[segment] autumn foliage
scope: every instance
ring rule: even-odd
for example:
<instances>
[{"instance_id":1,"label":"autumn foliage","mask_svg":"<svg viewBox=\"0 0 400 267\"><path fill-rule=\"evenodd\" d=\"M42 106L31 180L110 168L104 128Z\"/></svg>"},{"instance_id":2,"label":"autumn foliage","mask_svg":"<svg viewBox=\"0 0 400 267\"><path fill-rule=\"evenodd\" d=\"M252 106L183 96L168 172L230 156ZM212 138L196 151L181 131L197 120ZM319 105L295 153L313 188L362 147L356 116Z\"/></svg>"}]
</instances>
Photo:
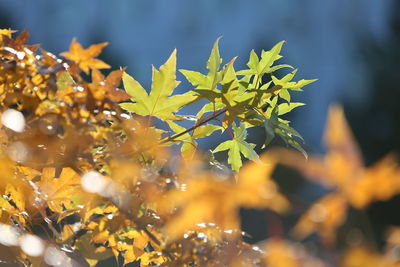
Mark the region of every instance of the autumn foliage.
<instances>
[{"instance_id":1,"label":"autumn foliage","mask_svg":"<svg viewBox=\"0 0 400 267\"><path fill-rule=\"evenodd\" d=\"M96 44L85 48L73 38L69 51L61 53L59 57L34 45L27 45L28 32L24 31L14 38L12 30L2 29L0 35L0 261L11 266L93 266L114 258L117 265L133 264L145 266L325 266L326 262L348 266L396 266L397 259L392 250L400 245L400 231L395 228L389 230L385 255L361 242L335 255L335 260L323 258L297 243L316 232L319 242L329 250L335 247L337 230L345 223L349 207L362 210L374 201L385 201L400 193L400 169L394 156L390 155L370 167L366 167L340 107L334 106L330 109L325 137L327 148L326 156L308 158L301 135L282 116L304 103L291 102L291 94L316 80L293 80L297 71L290 65L278 64L284 41L258 55L251 50L247 69L236 71L234 67L235 58L223 65L216 40L206 65L207 73L188 70L180 70L193 88L181 94L173 93L180 83L176 80L177 50L173 52L160 68L152 67L152 86L147 90L123 68L104 74L99 70L111 68L108 64L97 58L107 43ZM294 203L281 193L273 174L277 164L285 165L303 174L307 178L332 190L318 200L301 216L291 232L292 242L279 236L254 245L245 242L246 233L241 231L240 208L270 209L278 216L290 213ZM255 150L256 145L247 141L248 128L264 127L266 152L258 156ZM201 152L198 147L198 139L228 132L229 141L220 137L220 143L210 152ZM291 149L269 149L268 144L277 136ZM195 103L201 106L196 115L181 115L181 109ZM213 154L226 151L226 164L217 161Z\"/></svg>"}]
</instances>

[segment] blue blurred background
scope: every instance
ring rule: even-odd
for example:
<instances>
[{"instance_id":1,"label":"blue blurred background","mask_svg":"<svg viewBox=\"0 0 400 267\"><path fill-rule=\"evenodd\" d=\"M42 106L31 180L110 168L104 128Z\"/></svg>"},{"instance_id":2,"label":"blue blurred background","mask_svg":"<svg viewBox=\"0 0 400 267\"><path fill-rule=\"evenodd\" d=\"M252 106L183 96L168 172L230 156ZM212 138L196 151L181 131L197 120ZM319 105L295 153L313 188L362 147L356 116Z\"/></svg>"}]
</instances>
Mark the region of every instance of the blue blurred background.
<instances>
[{"instance_id":1,"label":"blue blurred background","mask_svg":"<svg viewBox=\"0 0 400 267\"><path fill-rule=\"evenodd\" d=\"M296 100L306 102L306 106L294 111L290 118L294 127L304 136L308 151L323 152L322 136L328 106L335 101L343 104L351 125L364 153L367 165L391 151L400 150L400 87L400 48L400 1L392 0L248 0L189 0L183 1L139 0L72 0L66 1L34 0L0 0L0 28L10 28L18 30L28 29L31 34L30 43L40 43L44 49L56 53L67 51L73 36L86 47L91 44L106 41L111 42L102 55L102 59L116 68L128 65L128 72L148 88L151 80L151 64L158 66L164 62L174 48L178 48L178 68L203 70L213 43L217 37L221 36L220 49L225 62L238 55L236 69L244 68L250 50L270 49L277 41L286 40L283 52L284 62L299 68L298 79L320 79L305 88L304 92L296 95ZM386 210L379 206L371 211ZM188 85L183 83L182 90ZM394 217L390 223L398 219Z\"/></svg>"}]
</instances>

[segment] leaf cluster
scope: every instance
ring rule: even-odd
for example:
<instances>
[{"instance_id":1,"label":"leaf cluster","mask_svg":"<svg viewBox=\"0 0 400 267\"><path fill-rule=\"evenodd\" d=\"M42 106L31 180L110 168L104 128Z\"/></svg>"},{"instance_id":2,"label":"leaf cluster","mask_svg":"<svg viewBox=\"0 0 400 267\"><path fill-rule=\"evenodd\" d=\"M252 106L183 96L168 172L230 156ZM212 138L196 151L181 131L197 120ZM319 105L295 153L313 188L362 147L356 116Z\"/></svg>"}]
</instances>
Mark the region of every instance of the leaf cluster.
<instances>
[{"instance_id":1,"label":"leaf cluster","mask_svg":"<svg viewBox=\"0 0 400 267\"><path fill-rule=\"evenodd\" d=\"M280 95L278 90L261 84L253 74L238 74L233 67L234 59L223 67L216 41L207 64L208 74L180 70L196 88L180 95L172 94L179 84L176 78L176 50L159 69L152 68L152 86L149 93L122 68L103 75L100 70L110 66L96 57L108 43L92 45L86 49L74 38L68 51L61 54L62 58L44 50L38 45L27 45L28 32L24 31L14 39L12 30L1 30L0 64L1 140L0 163L0 225L1 261L28 266L54 265L58 262L65 262L69 266L94 266L100 261L113 257L121 264L136 262L143 266L189 266L218 265L229 262L256 262L261 260L261 254L244 242L240 231L238 214L240 207L269 208L279 212L287 211L289 205L285 197L277 191L277 185L270 177L274 160L260 157L254 152L254 146L246 141L247 128L260 125L270 118L264 105ZM229 150L228 161L232 170L215 160L211 153L208 159L198 152L197 139L206 137L218 130L232 132L232 140L221 143L213 152ZM201 100L207 101L195 117L178 115L181 108ZM169 146L180 145L182 153L177 163ZM260 66L270 66L279 57L275 47L270 64L261 59ZM190 117L195 124L186 130L180 122ZM241 154L255 162L242 168ZM157 128L152 124L155 118L164 122L167 128ZM246 252L260 256L240 259L239 255ZM271 73L272 69L264 68L256 76ZM122 80L125 91L119 88ZM256 112L263 112L257 119ZM263 59L269 53L263 51ZM217 118L224 115L222 122Z\"/></svg>"},{"instance_id":2,"label":"leaf cluster","mask_svg":"<svg viewBox=\"0 0 400 267\"><path fill-rule=\"evenodd\" d=\"M272 177L277 163L285 164L300 171L308 178L331 189L331 193L317 201L303 215L291 232L300 240L316 231L323 245L334 246L336 229L345 223L348 208L365 209L372 201L384 201L400 193L399 175L400 169L394 157L389 156L371 167L365 167L340 107L331 108L326 136L328 151L323 158L312 157L305 162L301 136L283 116L303 103L291 102L291 93L298 91L315 80L293 80L297 72L291 65L277 63L281 58L282 42L259 54L251 51L246 69L235 71L235 57L224 65L216 40L206 64L206 74L190 70L178 70L193 87L182 94L174 94L180 83L177 79L177 58L175 49L161 68L152 67L152 86L148 91L122 68L110 72L106 77L100 70L110 66L97 58L108 43L94 44L85 49L75 38L68 51L57 56L34 45L25 44L29 35L26 30L13 39L13 30L1 29L0 37L0 261L11 265L36 266L94 266L100 262L113 259L120 265L135 263L143 266L321 266L322 261L299 245L283 239L270 239L255 245L246 244L239 214L241 208L270 209L277 217L297 207L279 191L279 186ZM365 266L370 262L376 266L393 266L390 253L382 255L367 248L349 249L340 256L343 266ZM285 149L257 155L254 144L248 141L248 128L261 127L265 129L265 147L277 136L301 153ZM232 139L220 141L211 152L203 153L198 149L198 140L219 132L228 132ZM388 246L398 246L399 229L392 228L388 236ZM195 115L181 115L181 109L197 102L201 104ZM227 150L227 166L215 159L214 154ZM193 124L188 128L183 126L188 121ZM180 146L180 154L173 149ZM243 163L244 158L252 161Z\"/></svg>"},{"instance_id":3,"label":"leaf cluster","mask_svg":"<svg viewBox=\"0 0 400 267\"><path fill-rule=\"evenodd\" d=\"M298 70L294 70L280 79L276 77L275 72L284 68L294 69L289 65L275 63L282 57L280 53L284 42L277 43L271 50L261 52L260 57L252 50L247 65L248 69L236 71L234 67L235 57L223 66L218 46L219 40L218 38L213 47L206 65L208 71L206 75L196 71L180 69L180 71L194 88L181 95L171 95L179 83L176 79L176 51L175 49L165 64L161 66L159 71L153 67L152 86L149 94L134 78L125 73L123 77L124 86L127 92L131 97L131 101L120 104L122 108L132 113L144 116L148 116L149 122L155 117L167 123L170 128L175 134L165 139L164 144L171 144L182 143L182 152L187 154L194 153L197 147L196 139L206 137L219 130L229 132L232 139L222 143L213 150L214 153L221 151L228 150L228 162L234 171L238 171L242 165L242 154L245 158L257 161L258 157L254 149L255 145L246 142L248 128L259 126L264 127L266 131L266 137L263 148L269 144L276 135L282 138L289 145L300 151L307 156L301 144L303 140L300 134L289 126L290 122L279 117L304 103L291 102L290 91L301 91L302 87L316 80L301 80L296 82L292 81ZM179 109L198 101L202 102L202 106L195 117L189 116L190 120L194 121L194 126L187 131L176 123L189 117L177 115ZM217 125L210 123L214 120ZM217 118L224 114L222 119Z\"/></svg>"}]
</instances>

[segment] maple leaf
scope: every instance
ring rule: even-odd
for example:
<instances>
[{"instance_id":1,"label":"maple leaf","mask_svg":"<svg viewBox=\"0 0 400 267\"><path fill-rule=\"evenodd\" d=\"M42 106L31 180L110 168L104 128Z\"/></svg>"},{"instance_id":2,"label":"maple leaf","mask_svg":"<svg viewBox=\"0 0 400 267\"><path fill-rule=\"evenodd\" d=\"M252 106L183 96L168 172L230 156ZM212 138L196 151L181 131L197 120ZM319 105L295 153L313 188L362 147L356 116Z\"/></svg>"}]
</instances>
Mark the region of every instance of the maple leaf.
<instances>
[{"instance_id":1,"label":"maple leaf","mask_svg":"<svg viewBox=\"0 0 400 267\"><path fill-rule=\"evenodd\" d=\"M87 74L89 73L89 69L97 69L110 68L110 66L104 62L100 60L95 58L100 54L102 50L109 43L105 42L93 45L86 49L85 49L77 42L75 38L72 41L68 52L61 53L61 55L73 61Z\"/></svg>"},{"instance_id":2,"label":"maple leaf","mask_svg":"<svg viewBox=\"0 0 400 267\"><path fill-rule=\"evenodd\" d=\"M111 101L118 102L130 99L130 96L123 90L118 89L122 76L124 72L124 69L117 70L113 71L106 77L97 69L93 69L92 74L92 83L88 85L96 99L102 99L106 97L110 99Z\"/></svg>"},{"instance_id":3,"label":"maple leaf","mask_svg":"<svg viewBox=\"0 0 400 267\"><path fill-rule=\"evenodd\" d=\"M21 188L19 188L10 183L6 185L5 190L3 195L0 199L0 205L1 209L5 211L11 215L14 216L18 217L19 221L24 225L26 221L25 216L26 196ZM1 216L1 211L0 214Z\"/></svg>"},{"instance_id":4,"label":"maple leaf","mask_svg":"<svg viewBox=\"0 0 400 267\"><path fill-rule=\"evenodd\" d=\"M3 35L9 37L7 38L11 38L12 33L16 32L15 30L7 29L0 29L0 41L2 41Z\"/></svg>"},{"instance_id":5,"label":"maple leaf","mask_svg":"<svg viewBox=\"0 0 400 267\"><path fill-rule=\"evenodd\" d=\"M302 87L303 87L316 81L317 81L317 79L309 80L302 79L302 80L295 82L291 81L297 72L297 68L290 73L286 75L281 79L276 78L274 75L271 76L273 83L280 88L279 96L284 99L288 102L290 102L291 98L288 90L301 91L302 91Z\"/></svg>"},{"instance_id":6,"label":"maple leaf","mask_svg":"<svg viewBox=\"0 0 400 267\"><path fill-rule=\"evenodd\" d=\"M335 191L314 204L295 228L298 233L303 237L314 231L318 231L326 241L332 243L335 229L343 223L347 206L350 205L358 209L362 209L374 201L386 201L400 192L400 182L398 178L400 175L400 168L396 161L392 155L387 156L381 160L369 167L364 166L360 150L346 121L343 110L338 106L333 106L329 109L328 120L325 132L325 142L328 148L326 155L322 158L312 157L306 162L301 159L299 155L293 152L285 150L281 150L274 153L276 157L279 161L300 171L307 178L320 183ZM310 217L313 209L320 209L320 212L327 214L324 218L320 217L318 222L313 221ZM337 214L333 218L331 214Z\"/></svg>"},{"instance_id":7,"label":"maple leaf","mask_svg":"<svg viewBox=\"0 0 400 267\"><path fill-rule=\"evenodd\" d=\"M126 91L132 98L133 103L121 103L120 106L125 110L144 116L154 116L162 120L173 120L178 119L174 113L178 112L182 107L193 102L197 97L189 93L178 95L171 95L180 82L176 81L176 50L174 50L168 60L161 66L159 71L154 67L152 67L152 86L150 94L147 94L146 90L132 77L125 73L123 75L123 83Z\"/></svg>"},{"instance_id":8,"label":"maple leaf","mask_svg":"<svg viewBox=\"0 0 400 267\"><path fill-rule=\"evenodd\" d=\"M270 73L279 69L287 67L290 68L294 68L289 65L279 65L272 67L274 62L282 57L279 54L281 50L283 45L286 42L282 41L274 46L271 50L266 51L262 50L261 53L261 58L260 60L254 50L251 51L249 59L247 65L249 69L238 72L238 75L256 75L259 77L266 73ZM258 82L262 82L258 79L255 79L254 84L256 87L258 84Z\"/></svg>"},{"instance_id":9,"label":"maple leaf","mask_svg":"<svg viewBox=\"0 0 400 267\"><path fill-rule=\"evenodd\" d=\"M233 171L238 171L242 165L242 161L241 154L246 158L255 161L260 159L257 154L254 150L255 144L248 143L244 140L247 138L247 130L243 124L238 127L234 125L232 126L234 133L234 139L226 141L218 145L213 151L213 153L219 152L221 151L228 150L228 162L232 167Z\"/></svg>"},{"instance_id":10,"label":"maple leaf","mask_svg":"<svg viewBox=\"0 0 400 267\"><path fill-rule=\"evenodd\" d=\"M218 46L220 38L218 38L215 42L211 51L209 58L207 62L206 67L209 71L207 75L203 75L202 73L194 71L186 70L182 70L184 69L179 70L192 85L197 86L196 90L197 89L208 89L212 91L216 89L217 84L222 80L222 74L219 70L222 60L220 56L219 48Z\"/></svg>"},{"instance_id":11,"label":"maple leaf","mask_svg":"<svg viewBox=\"0 0 400 267\"><path fill-rule=\"evenodd\" d=\"M364 208L371 202L377 200L385 201L400 192L400 183L397 178L400 173L400 168L392 155L388 155L376 163L369 167L365 167L363 161L360 150L345 119L343 110L338 106L334 106L329 109L328 121L325 133L325 143L327 144L328 150L323 161L317 158L312 158L309 162L302 167L298 166L307 177L311 177L327 186L337 190L343 194L351 205L357 208ZM289 160L294 164L294 158Z\"/></svg>"},{"instance_id":12,"label":"maple leaf","mask_svg":"<svg viewBox=\"0 0 400 267\"><path fill-rule=\"evenodd\" d=\"M233 65L236 59L236 57L229 62L220 70L220 66L222 62L219 51L218 45L220 37L215 42L207 62L206 68L209 70L207 76L199 72L181 69L180 71L191 84L197 87L192 90L200 96L210 101L211 103L205 104L196 117L200 120L204 113L210 111L211 104L214 109L219 105L219 108L228 107L228 108L223 121L223 126L227 127L232 124L234 118L244 111L251 98L250 96L246 98L241 97L243 91L239 91L239 83ZM221 86L221 90L217 88Z\"/></svg>"},{"instance_id":13,"label":"maple leaf","mask_svg":"<svg viewBox=\"0 0 400 267\"><path fill-rule=\"evenodd\" d=\"M254 208L268 208L273 210L278 213L283 213L289 210L289 202L278 190L278 186L271 177L276 165L275 159L267 153L263 153L258 161L248 161L239 171L237 181L237 185L234 192L235 198L238 198L243 207Z\"/></svg>"},{"instance_id":14,"label":"maple leaf","mask_svg":"<svg viewBox=\"0 0 400 267\"><path fill-rule=\"evenodd\" d=\"M220 181L204 176L204 177L192 180L187 184L186 191L176 191L172 192L167 195L167 200L172 203L176 207L180 207L180 213L176 215L169 221L165 227L165 231L170 239L174 240L181 237L186 231L198 229L197 225L201 223L214 223L223 229L234 229L238 227L238 206L235 198L232 194L234 186L228 182Z\"/></svg>"},{"instance_id":15,"label":"maple leaf","mask_svg":"<svg viewBox=\"0 0 400 267\"><path fill-rule=\"evenodd\" d=\"M270 176L275 166L274 162L262 163L250 162L238 173L238 180L216 180L212 174L205 172L198 172L196 178L190 180L182 191L178 190L168 193L164 202L180 208L180 212L171 219L164 228L169 238L173 240L179 237L187 231L199 229L198 224L207 223L214 223L223 230L232 229L237 229L239 225L239 207L258 208L270 208L278 212L285 212L288 208L288 202L277 190L277 186L269 176ZM264 156L263 160L269 161L270 157Z\"/></svg>"},{"instance_id":16,"label":"maple leaf","mask_svg":"<svg viewBox=\"0 0 400 267\"><path fill-rule=\"evenodd\" d=\"M42 172L42 176L40 181L38 183L40 190L44 195L44 199L46 200L48 204L50 209L56 212L60 213L63 211L64 207L69 208L73 208L77 201L76 197L82 192L80 187L81 181L80 176L74 171L70 168L63 168L59 177L55 177L55 168L44 168Z\"/></svg>"},{"instance_id":17,"label":"maple leaf","mask_svg":"<svg viewBox=\"0 0 400 267\"><path fill-rule=\"evenodd\" d=\"M292 230L295 237L302 239L308 236L313 232L317 232L321 237L324 242L328 245L333 245L334 243L337 228L342 225L347 217L347 205L346 201L341 194L336 192L327 195L312 204L312 205L300 219Z\"/></svg>"},{"instance_id":18,"label":"maple leaf","mask_svg":"<svg viewBox=\"0 0 400 267\"><path fill-rule=\"evenodd\" d=\"M264 147L268 145L274 138L277 134L287 145L289 145L301 152L306 159L308 157L307 153L302 147L300 142L304 142L302 137L296 130L289 126L289 122L281 120L278 116L279 112L282 105L279 105L272 109L270 115L266 115L264 118L260 117L259 118L263 119L263 125L266 131L266 138L264 142ZM290 103L288 107L284 106L283 108L288 109L292 109L297 106L295 105L290 106Z\"/></svg>"},{"instance_id":19,"label":"maple leaf","mask_svg":"<svg viewBox=\"0 0 400 267\"><path fill-rule=\"evenodd\" d=\"M140 249L133 245L129 245L131 246L127 246L125 251L124 258L124 265L132 262L139 259L140 255L141 257L145 252L141 249Z\"/></svg>"}]
</instances>

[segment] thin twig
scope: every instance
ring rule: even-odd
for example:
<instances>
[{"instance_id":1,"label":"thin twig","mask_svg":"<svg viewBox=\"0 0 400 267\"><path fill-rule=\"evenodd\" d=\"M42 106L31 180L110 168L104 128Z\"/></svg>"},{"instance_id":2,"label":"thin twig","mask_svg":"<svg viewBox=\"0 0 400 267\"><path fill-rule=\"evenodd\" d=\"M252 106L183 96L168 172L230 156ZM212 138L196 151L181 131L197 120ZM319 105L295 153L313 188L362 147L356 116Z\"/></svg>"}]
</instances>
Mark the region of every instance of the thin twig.
<instances>
[{"instance_id":1,"label":"thin twig","mask_svg":"<svg viewBox=\"0 0 400 267\"><path fill-rule=\"evenodd\" d=\"M214 119L220 115L226 112L229 109L226 107L222 109L221 109L213 114L213 116L211 116L208 118L198 123L197 123L193 126L182 132L169 137L165 139L160 141L161 145L162 144L172 141L181 136L193 130L210 121Z\"/></svg>"}]
</instances>

